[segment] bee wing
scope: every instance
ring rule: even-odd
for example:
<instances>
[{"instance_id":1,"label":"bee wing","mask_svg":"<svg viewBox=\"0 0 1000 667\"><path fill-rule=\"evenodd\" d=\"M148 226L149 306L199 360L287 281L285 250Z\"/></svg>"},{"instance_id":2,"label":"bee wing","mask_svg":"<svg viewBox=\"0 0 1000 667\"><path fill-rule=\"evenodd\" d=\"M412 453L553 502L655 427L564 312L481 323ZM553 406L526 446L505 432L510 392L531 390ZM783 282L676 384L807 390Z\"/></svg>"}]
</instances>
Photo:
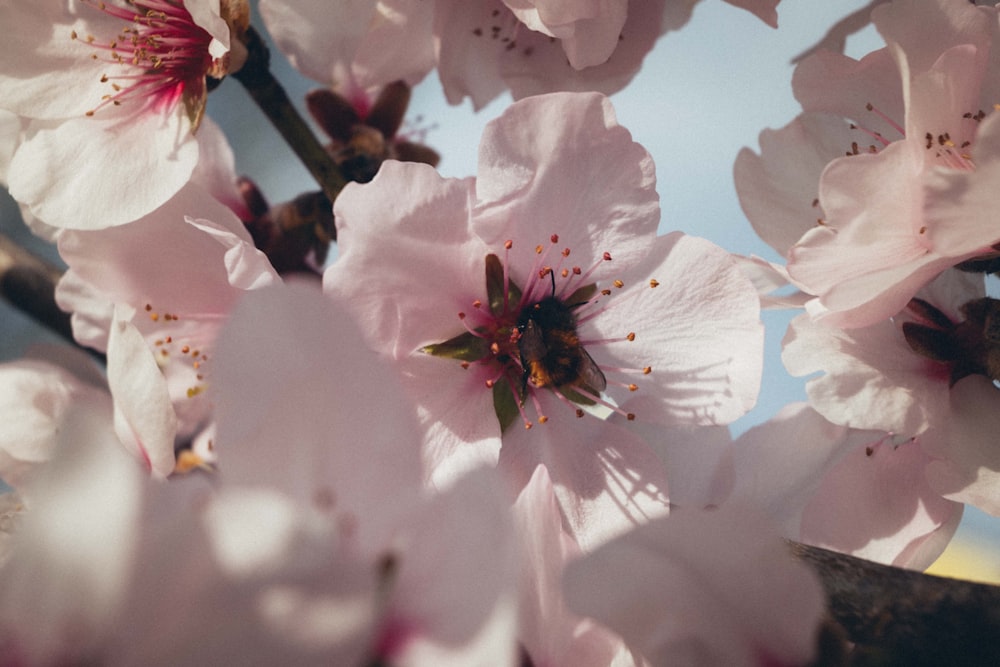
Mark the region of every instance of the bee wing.
<instances>
[{"instance_id":1,"label":"bee wing","mask_svg":"<svg viewBox=\"0 0 1000 667\"><path fill-rule=\"evenodd\" d=\"M518 341L518 348L522 358L522 363L531 360L537 360L543 357L547 353L548 349L545 344L541 327L537 326L533 320L529 320L524 328Z\"/></svg>"},{"instance_id":2,"label":"bee wing","mask_svg":"<svg viewBox=\"0 0 1000 667\"><path fill-rule=\"evenodd\" d=\"M581 355L581 364L579 370L580 376L583 383L598 393L602 392L606 389L607 383L605 376L599 367L586 350L581 345L580 349Z\"/></svg>"}]
</instances>

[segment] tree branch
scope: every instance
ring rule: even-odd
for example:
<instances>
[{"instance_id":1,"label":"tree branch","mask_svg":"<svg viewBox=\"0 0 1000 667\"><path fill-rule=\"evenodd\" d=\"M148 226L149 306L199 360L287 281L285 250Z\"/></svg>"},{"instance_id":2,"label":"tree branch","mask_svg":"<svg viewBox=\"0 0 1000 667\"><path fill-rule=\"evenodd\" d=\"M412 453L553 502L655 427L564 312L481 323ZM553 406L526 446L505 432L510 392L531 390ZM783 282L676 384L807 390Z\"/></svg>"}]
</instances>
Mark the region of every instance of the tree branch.
<instances>
[{"instance_id":1,"label":"tree branch","mask_svg":"<svg viewBox=\"0 0 1000 667\"><path fill-rule=\"evenodd\" d=\"M331 202L335 200L341 189L347 184L339 168L316 138L306 122L294 107L284 89L270 71L270 57L269 50L256 30L251 26L246 33L248 57L243 67L231 76L240 82L313 176Z\"/></svg>"},{"instance_id":2,"label":"tree branch","mask_svg":"<svg viewBox=\"0 0 1000 667\"><path fill-rule=\"evenodd\" d=\"M1000 587L940 577L883 565L828 550L791 542L792 553L815 569L829 597L829 613L855 645L848 664L862 666L1000 665Z\"/></svg>"},{"instance_id":3,"label":"tree branch","mask_svg":"<svg viewBox=\"0 0 1000 667\"><path fill-rule=\"evenodd\" d=\"M0 233L0 294L14 306L30 316L47 328L74 343L70 321L70 314L63 311L56 304L54 294L56 285L61 275L60 270L29 252L4 235Z\"/></svg>"}]
</instances>

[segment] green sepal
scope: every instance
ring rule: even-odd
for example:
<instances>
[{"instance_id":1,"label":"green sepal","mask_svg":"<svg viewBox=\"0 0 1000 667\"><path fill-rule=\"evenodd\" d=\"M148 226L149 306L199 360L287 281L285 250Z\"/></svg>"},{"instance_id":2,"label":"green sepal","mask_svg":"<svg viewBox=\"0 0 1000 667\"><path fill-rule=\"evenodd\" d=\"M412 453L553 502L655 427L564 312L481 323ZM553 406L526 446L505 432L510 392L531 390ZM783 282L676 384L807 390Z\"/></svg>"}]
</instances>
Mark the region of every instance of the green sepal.
<instances>
[{"instance_id":1,"label":"green sepal","mask_svg":"<svg viewBox=\"0 0 1000 667\"><path fill-rule=\"evenodd\" d=\"M519 407L515 399L515 395L504 378L492 386L494 408L502 433L516 420L520 413Z\"/></svg>"},{"instance_id":2,"label":"green sepal","mask_svg":"<svg viewBox=\"0 0 1000 667\"><path fill-rule=\"evenodd\" d=\"M519 304L522 293L519 287L510 279L505 286L504 279L504 267L497 255L491 253L485 257L485 277L489 308L492 315L497 316L503 315L505 311L504 304L505 291L507 295L508 309Z\"/></svg>"},{"instance_id":3,"label":"green sepal","mask_svg":"<svg viewBox=\"0 0 1000 667\"><path fill-rule=\"evenodd\" d=\"M587 303L597 292L597 287L595 283L590 283L590 284L582 286L573 292L570 296L563 300L566 305L571 308Z\"/></svg>"},{"instance_id":4,"label":"green sepal","mask_svg":"<svg viewBox=\"0 0 1000 667\"><path fill-rule=\"evenodd\" d=\"M471 362L482 359L490 354L488 343L485 339L467 331L444 342L424 346L421 351L428 355Z\"/></svg>"},{"instance_id":5,"label":"green sepal","mask_svg":"<svg viewBox=\"0 0 1000 667\"><path fill-rule=\"evenodd\" d=\"M591 406L596 404L595 401L575 391L572 386L562 386L559 390L567 399L576 404ZM589 392L596 394L594 395L601 393L588 386L582 387Z\"/></svg>"}]
</instances>

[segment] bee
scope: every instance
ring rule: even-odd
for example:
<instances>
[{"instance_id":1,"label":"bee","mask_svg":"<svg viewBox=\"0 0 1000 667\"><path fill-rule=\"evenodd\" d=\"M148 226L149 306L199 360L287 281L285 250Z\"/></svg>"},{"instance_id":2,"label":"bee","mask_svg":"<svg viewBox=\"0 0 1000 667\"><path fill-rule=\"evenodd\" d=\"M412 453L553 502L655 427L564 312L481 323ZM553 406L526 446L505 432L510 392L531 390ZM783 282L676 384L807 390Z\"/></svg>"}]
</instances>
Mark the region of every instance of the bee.
<instances>
[{"instance_id":1,"label":"bee","mask_svg":"<svg viewBox=\"0 0 1000 667\"><path fill-rule=\"evenodd\" d=\"M576 327L577 323L573 308L554 296L550 296L527 308L521 314L516 325L519 332L518 348L524 373L524 388L529 380L534 387L578 387L596 394L603 392L607 384L604 374L580 342Z\"/></svg>"}]
</instances>

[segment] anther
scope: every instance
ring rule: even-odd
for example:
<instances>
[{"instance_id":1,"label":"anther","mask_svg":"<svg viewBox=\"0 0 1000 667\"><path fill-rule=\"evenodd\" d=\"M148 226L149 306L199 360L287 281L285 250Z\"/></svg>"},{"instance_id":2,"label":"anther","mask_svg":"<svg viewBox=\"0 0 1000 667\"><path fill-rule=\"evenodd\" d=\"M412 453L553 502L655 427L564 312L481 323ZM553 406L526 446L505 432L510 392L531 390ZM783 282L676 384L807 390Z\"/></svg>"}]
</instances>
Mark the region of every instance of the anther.
<instances>
[{"instance_id":1,"label":"anther","mask_svg":"<svg viewBox=\"0 0 1000 667\"><path fill-rule=\"evenodd\" d=\"M649 282L651 288L655 288L659 286L659 282L655 279L651 279Z\"/></svg>"},{"instance_id":2,"label":"anther","mask_svg":"<svg viewBox=\"0 0 1000 667\"><path fill-rule=\"evenodd\" d=\"M614 280L613 283L615 287L620 289L624 287L624 283L620 280Z\"/></svg>"},{"instance_id":3,"label":"anther","mask_svg":"<svg viewBox=\"0 0 1000 667\"><path fill-rule=\"evenodd\" d=\"M631 342L635 340L635 334L634 332L630 332L626 335L626 339Z\"/></svg>"}]
</instances>

